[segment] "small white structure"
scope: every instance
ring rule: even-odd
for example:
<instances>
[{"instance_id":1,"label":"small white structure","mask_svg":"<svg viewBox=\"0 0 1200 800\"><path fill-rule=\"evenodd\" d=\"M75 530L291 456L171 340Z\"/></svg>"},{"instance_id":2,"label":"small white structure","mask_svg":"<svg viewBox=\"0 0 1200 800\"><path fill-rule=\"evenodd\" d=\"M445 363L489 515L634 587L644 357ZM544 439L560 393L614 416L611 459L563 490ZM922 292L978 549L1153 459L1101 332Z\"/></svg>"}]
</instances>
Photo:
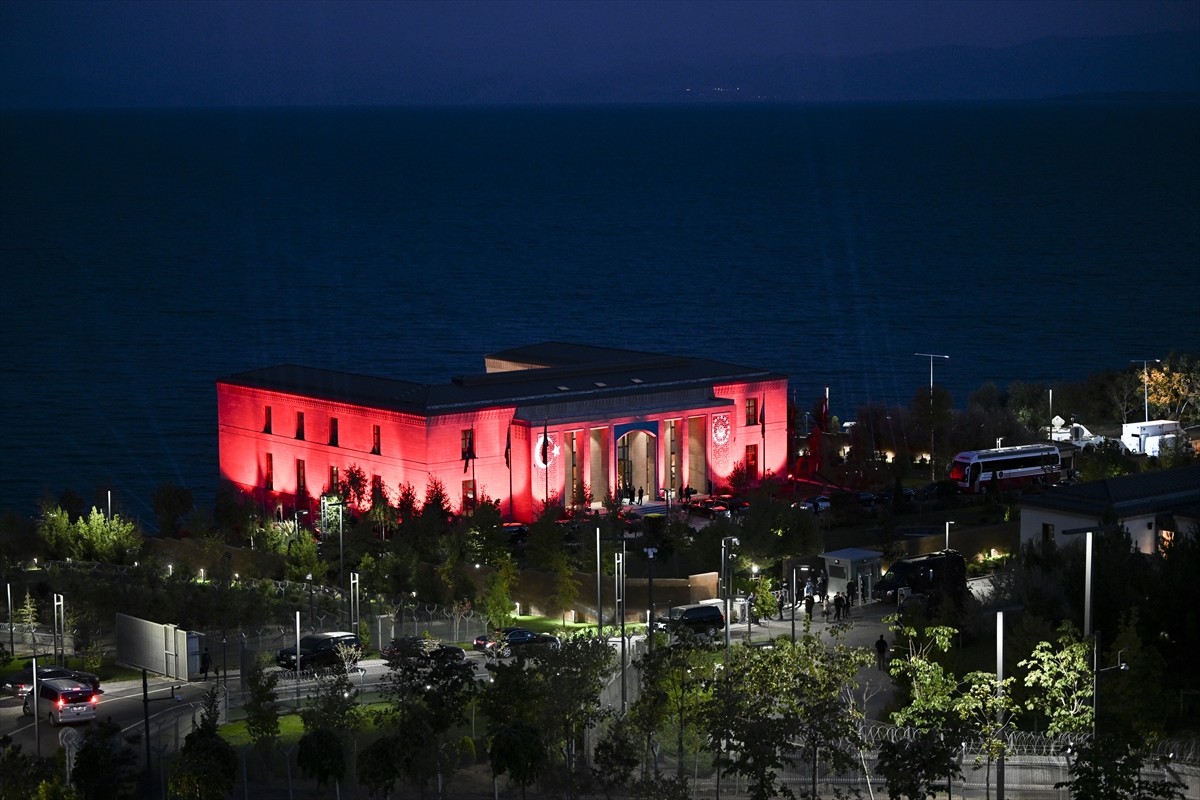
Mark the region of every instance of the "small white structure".
<instances>
[{"instance_id":1,"label":"small white structure","mask_svg":"<svg viewBox=\"0 0 1200 800\"><path fill-rule=\"evenodd\" d=\"M825 563L825 573L827 578L826 593L831 596L840 591L844 596L851 582L857 583L858 589L858 597L865 599L870 597L876 583L880 579L883 553L879 551L859 548L848 548L820 554Z\"/></svg>"},{"instance_id":2,"label":"small white structure","mask_svg":"<svg viewBox=\"0 0 1200 800\"><path fill-rule=\"evenodd\" d=\"M1072 423L1068 427L1062 417L1055 416L1052 421L1052 426L1049 430L1049 437L1051 441L1060 442L1068 442L1083 450L1093 447L1097 447L1110 440L1102 435L1094 434L1082 424Z\"/></svg>"},{"instance_id":3,"label":"small white structure","mask_svg":"<svg viewBox=\"0 0 1200 800\"><path fill-rule=\"evenodd\" d=\"M1177 438L1186 438L1186 435L1178 421L1160 420L1129 423L1122 424L1121 442L1130 453L1157 456L1163 444Z\"/></svg>"}]
</instances>

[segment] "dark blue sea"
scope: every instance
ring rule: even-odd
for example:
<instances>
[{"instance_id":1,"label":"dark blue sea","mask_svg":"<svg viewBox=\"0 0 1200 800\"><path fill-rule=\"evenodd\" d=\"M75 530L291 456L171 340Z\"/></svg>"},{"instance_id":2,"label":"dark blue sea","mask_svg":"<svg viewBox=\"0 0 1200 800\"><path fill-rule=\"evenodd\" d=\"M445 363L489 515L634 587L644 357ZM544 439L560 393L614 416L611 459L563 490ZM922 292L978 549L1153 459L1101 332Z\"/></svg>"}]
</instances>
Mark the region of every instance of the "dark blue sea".
<instances>
[{"instance_id":1,"label":"dark blue sea","mask_svg":"<svg viewBox=\"0 0 1200 800\"><path fill-rule=\"evenodd\" d=\"M188 487L209 506L218 480L214 380L231 372L283 362L433 382L480 370L486 352L551 339L718 358L786 372L804 409L829 387L833 412L846 420L860 403L907 403L929 379L928 352L951 356L935 373L960 406L981 383L1066 381L1178 350L1200 353L1200 108L1109 104L966 106L595 108L101 112L0 116L0 259L5 283L0 351L0 508L32 514L39 498L70 488L89 500L111 488L115 506L153 526L152 491L165 481Z\"/></svg>"}]
</instances>

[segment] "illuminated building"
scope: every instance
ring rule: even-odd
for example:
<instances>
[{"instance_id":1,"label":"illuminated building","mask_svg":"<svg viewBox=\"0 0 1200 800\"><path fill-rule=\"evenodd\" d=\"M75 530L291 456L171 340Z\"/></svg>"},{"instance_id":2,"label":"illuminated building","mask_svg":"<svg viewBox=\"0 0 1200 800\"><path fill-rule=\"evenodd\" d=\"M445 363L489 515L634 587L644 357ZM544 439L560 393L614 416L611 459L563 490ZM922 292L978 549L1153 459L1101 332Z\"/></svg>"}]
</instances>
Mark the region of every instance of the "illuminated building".
<instances>
[{"instance_id":1,"label":"illuminated building","mask_svg":"<svg viewBox=\"0 0 1200 800\"><path fill-rule=\"evenodd\" d=\"M709 360L552 342L517 348L485 356L485 373L455 377L447 384L431 385L289 365L260 368L217 381L220 471L222 478L278 513L311 509L318 497L335 490L353 466L361 469L368 481L381 484L394 502L398 486L410 484L422 500L431 477L441 481L451 502L467 509L476 500L498 502L505 517L528 522L548 497L570 507L580 505L583 486L597 505L620 487L644 488L647 498L661 498L667 489L676 497L685 486L702 493L724 485L738 463L753 477L784 471L787 445L787 376L764 370Z\"/></svg>"}]
</instances>

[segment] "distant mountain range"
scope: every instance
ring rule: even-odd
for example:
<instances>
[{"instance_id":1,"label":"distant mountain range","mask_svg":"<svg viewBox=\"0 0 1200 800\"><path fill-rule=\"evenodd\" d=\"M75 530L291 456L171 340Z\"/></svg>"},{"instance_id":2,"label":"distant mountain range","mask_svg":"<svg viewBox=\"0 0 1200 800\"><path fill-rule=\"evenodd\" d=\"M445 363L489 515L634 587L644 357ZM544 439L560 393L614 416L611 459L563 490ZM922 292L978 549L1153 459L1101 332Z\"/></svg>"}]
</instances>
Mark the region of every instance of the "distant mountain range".
<instances>
[{"instance_id":1,"label":"distant mountain range","mask_svg":"<svg viewBox=\"0 0 1200 800\"><path fill-rule=\"evenodd\" d=\"M735 61L674 61L621 66L592 74L459 76L459 80L420 92L410 102L461 103L604 103L749 102L874 102L1035 100L1079 96L1125 98L1147 94L1189 102L1200 102L1200 32L1172 32L1104 38L1049 38L1005 48L947 46L845 58L798 56Z\"/></svg>"}]
</instances>

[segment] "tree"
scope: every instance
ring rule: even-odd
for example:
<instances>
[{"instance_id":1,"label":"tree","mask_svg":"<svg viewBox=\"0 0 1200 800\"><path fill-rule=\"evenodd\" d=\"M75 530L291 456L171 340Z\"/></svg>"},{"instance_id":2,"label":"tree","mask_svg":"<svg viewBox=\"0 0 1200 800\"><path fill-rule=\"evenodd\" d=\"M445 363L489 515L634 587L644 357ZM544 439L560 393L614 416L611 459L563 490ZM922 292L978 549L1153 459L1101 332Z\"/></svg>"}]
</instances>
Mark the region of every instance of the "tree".
<instances>
[{"instance_id":1,"label":"tree","mask_svg":"<svg viewBox=\"0 0 1200 800\"><path fill-rule=\"evenodd\" d=\"M168 483L164 483L155 490L153 496L153 502L155 514L158 521L160 534L166 536L177 536L180 531L180 523L188 513L195 509L193 494L190 490Z\"/></svg>"},{"instance_id":2,"label":"tree","mask_svg":"<svg viewBox=\"0 0 1200 800\"><path fill-rule=\"evenodd\" d=\"M923 800L934 796L939 788L936 784L943 779L949 780L956 776L962 778L962 772L957 760L958 742L952 731L915 730L912 736L887 741L879 746L876 770L886 779L889 799Z\"/></svg>"},{"instance_id":3,"label":"tree","mask_svg":"<svg viewBox=\"0 0 1200 800\"><path fill-rule=\"evenodd\" d=\"M317 673L315 689L306 706L299 712L306 731L324 730L342 734L355 729L360 725L361 708L357 701L359 690L349 678L346 662L342 660L331 672Z\"/></svg>"},{"instance_id":4,"label":"tree","mask_svg":"<svg viewBox=\"0 0 1200 800\"><path fill-rule=\"evenodd\" d=\"M484 615L492 627L497 629L507 626L512 619L514 606L511 593L517 582L519 575L516 563L510 554L502 553L497 555L491 563L493 570L485 576L479 609Z\"/></svg>"},{"instance_id":5,"label":"tree","mask_svg":"<svg viewBox=\"0 0 1200 800\"><path fill-rule=\"evenodd\" d=\"M299 740L297 759L304 774L317 780L318 786L323 787L330 781L340 784L345 774L345 759L342 741L338 733L327 728L316 728L307 731Z\"/></svg>"},{"instance_id":6,"label":"tree","mask_svg":"<svg viewBox=\"0 0 1200 800\"><path fill-rule=\"evenodd\" d=\"M498 728L490 738L489 757L494 777L508 773L511 780L521 788L522 798L526 798L526 789L537 780L547 759L546 747L538 729L526 720L518 719Z\"/></svg>"},{"instance_id":7,"label":"tree","mask_svg":"<svg viewBox=\"0 0 1200 800\"><path fill-rule=\"evenodd\" d=\"M204 695L200 719L194 730L187 735L178 762L172 772L169 784L172 796L190 800L219 800L233 790L238 761L235 749L218 734L219 712L218 690L214 686Z\"/></svg>"},{"instance_id":8,"label":"tree","mask_svg":"<svg viewBox=\"0 0 1200 800\"><path fill-rule=\"evenodd\" d=\"M39 791L39 787L56 784L58 780L57 771L53 759L41 758L23 753L21 746L13 743L10 735L0 736L0 800L27 800Z\"/></svg>"},{"instance_id":9,"label":"tree","mask_svg":"<svg viewBox=\"0 0 1200 800\"><path fill-rule=\"evenodd\" d=\"M265 655L253 662L245 676L247 695L243 705L248 734L256 746L260 748L267 746L278 736L280 728L280 719L276 692L279 676L277 671L266 669L269 657Z\"/></svg>"},{"instance_id":10,"label":"tree","mask_svg":"<svg viewBox=\"0 0 1200 800\"><path fill-rule=\"evenodd\" d=\"M614 720L596 746L594 752L593 776L609 789L627 784L639 762L639 752L629 720L625 717L619 717Z\"/></svg>"},{"instance_id":11,"label":"tree","mask_svg":"<svg viewBox=\"0 0 1200 800\"><path fill-rule=\"evenodd\" d=\"M85 731L83 742L76 754L75 765L72 774L72 781L79 791L83 800L133 800L137 795L137 782L140 771L138 755L123 737L120 726L110 718L94 722Z\"/></svg>"},{"instance_id":12,"label":"tree","mask_svg":"<svg viewBox=\"0 0 1200 800\"><path fill-rule=\"evenodd\" d=\"M1006 743L1005 732L1010 726L1017 707L1011 696L1010 689L1014 679L1010 677L1001 680L993 672L977 671L965 675L960 693L955 702L955 708L959 717L982 741L987 764L985 783L990 797L990 768L993 761L1003 756Z\"/></svg>"},{"instance_id":13,"label":"tree","mask_svg":"<svg viewBox=\"0 0 1200 800\"><path fill-rule=\"evenodd\" d=\"M1141 774L1147 760L1146 754L1119 737L1103 736L1083 745L1068 767L1069 780L1055 784L1055 788L1068 788L1071 797L1080 800L1172 800L1184 797L1181 784L1168 781L1142 781Z\"/></svg>"},{"instance_id":14,"label":"tree","mask_svg":"<svg viewBox=\"0 0 1200 800\"><path fill-rule=\"evenodd\" d=\"M1200 360L1190 358L1186 355L1172 355L1170 359L1156 367L1147 363L1147 372L1137 371L1138 377L1144 379L1143 391L1147 393L1149 404L1159 410L1166 418L1180 421L1184 423L1192 421L1200 410Z\"/></svg>"},{"instance_id":15,"label":"tree","mask_svg":"<svg viewBox=\"0 0 1200 800\"><path fill-rule=\"evenodd\" d=\"M1019 662L1018 666L1026 669L1025 685L1036 691L1024 704L1027 710L1040 712L1048 718L1047 735L1054 736L1069 734L1085 734L1091 731L1093 718L1093 691L1094 675L1091 664L1092 652L1089 643L1082 641L1078 630L1067 621L1059 627L1058 647L1054 648L1049 642L1039 642L1028 659Z\"/></svg>"}]
</instances>

